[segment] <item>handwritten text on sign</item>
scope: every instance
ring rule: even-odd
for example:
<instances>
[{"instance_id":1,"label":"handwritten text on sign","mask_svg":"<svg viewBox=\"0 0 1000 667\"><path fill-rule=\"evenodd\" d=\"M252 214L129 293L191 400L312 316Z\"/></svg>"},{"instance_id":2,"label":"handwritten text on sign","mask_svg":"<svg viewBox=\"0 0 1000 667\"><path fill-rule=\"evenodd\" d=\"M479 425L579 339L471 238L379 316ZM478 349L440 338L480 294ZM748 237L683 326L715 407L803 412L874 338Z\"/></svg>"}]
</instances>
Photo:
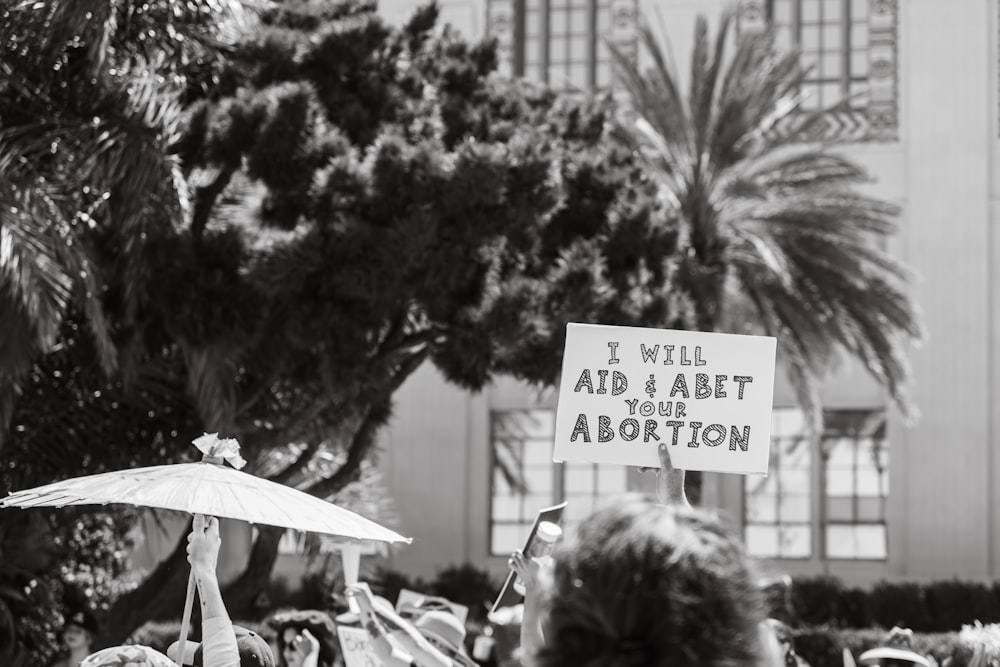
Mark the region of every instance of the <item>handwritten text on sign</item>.
<instances>
[{"instance_id":1,"label":"handwritten text on sign","mask_svg":"<svg viewBox=\"0 0 1000 667\"><path fill-rule=\"evenodd\" d=\"M657 446L662 442L669 444L672 462L680 469L767 474L776 344L775 338L767 337L577 324L568 324L560 389L554 458L558 461L582 461L658 467Z\"/></svg>"},{"instance_id":2,"label":"handwritten text on sign","mask_svg":"<svg viewBox=\"0 0 1000 667\"><path fill-rule=\"evenodd\" d=\"M372 648L369 634L365 629L350 627L338 626L337 629L346 667L383 667L381 661L376 657Z\"/></svg>"}]
</instances>

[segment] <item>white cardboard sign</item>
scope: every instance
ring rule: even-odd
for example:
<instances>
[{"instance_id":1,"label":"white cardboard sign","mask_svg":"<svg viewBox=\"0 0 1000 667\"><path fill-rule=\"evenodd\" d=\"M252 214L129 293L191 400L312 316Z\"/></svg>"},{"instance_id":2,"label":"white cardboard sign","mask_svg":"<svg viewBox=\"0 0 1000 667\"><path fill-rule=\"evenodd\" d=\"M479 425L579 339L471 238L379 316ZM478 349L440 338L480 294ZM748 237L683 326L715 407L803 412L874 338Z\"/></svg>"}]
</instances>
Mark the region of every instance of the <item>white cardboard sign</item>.
<instances>
[{"instance_id":1,"label":"white cardboard sign","mask_svg":"<svg viewBox=\"0 0 1000 667\"><path fill-rule=\"evenodd\" d=\"M367 630L361 628L347 627L338 625L337 630L344 658L345 667L383 667L381 661L376 657L371 645L371 640Z\"/></svg>"},{"instance_id":2,"label":"white cardboard sign","mask_svg":"<svg viewBox=\"0 0 1000 667\"><path fill-rule=\"evenodd\" d=\"M776 338L769 337L568 323L557 413L553 460L659 467L658 446L662 441L670 447L671 462L679 469L767 475L776 348Z\"/></svg>"}]
</instances>

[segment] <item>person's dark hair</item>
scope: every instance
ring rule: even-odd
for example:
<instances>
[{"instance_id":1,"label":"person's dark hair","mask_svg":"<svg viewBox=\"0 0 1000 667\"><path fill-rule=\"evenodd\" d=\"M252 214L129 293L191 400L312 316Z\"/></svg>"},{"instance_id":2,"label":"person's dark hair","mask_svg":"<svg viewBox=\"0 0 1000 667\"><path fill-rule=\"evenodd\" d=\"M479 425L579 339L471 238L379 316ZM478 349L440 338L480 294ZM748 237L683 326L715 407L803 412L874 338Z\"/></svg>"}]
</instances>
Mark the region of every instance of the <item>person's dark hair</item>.
<instances>
[{"instance_id":1,"label":"person's dark hair","mask_svg":"<svg viewBox=\"0 0 1000 667\"><path fill-rule=\"evenodd\" d=\"M320 643L319 660L321 667L330 667L336 663L338 652L338 641L335 624L326 612L315 610L306 611L286 611L277 613L268 621L268 625L274 629L277 635L277 641L280 655L276 656L280 664L284 665L284 650L285 646L284 633L286 629L291 628L298 630L307 629Z\"/></svg>"},{"instance_id":2,"label":"person's dark hair","mask_svg":"<svg viewBox=\"0 0 1000 667\"><path fill-rule=\"evenodd\" d=\"M545 646L536 657L538 667L743 667L757 663L761 651L757 625L764 619L761 594L740 543L725 531L717 520L698 510L660 505L634 494L590 515L556 551L548 613L544 623Z\"/></svg>"}]
</instances>

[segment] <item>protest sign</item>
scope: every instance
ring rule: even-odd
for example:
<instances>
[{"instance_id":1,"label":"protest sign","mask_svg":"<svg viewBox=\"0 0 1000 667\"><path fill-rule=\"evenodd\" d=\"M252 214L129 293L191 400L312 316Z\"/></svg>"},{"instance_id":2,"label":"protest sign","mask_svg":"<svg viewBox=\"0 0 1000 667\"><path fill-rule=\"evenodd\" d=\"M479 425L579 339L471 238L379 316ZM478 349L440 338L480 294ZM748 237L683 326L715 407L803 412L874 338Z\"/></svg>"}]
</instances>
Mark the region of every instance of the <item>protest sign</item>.
<instances>
[{"instance_id":1,"label":"protest sign","mask_svg":"<svg viewBox=\"0 0 1000 667\"><path fill-rule=\"evenodd\" d=\"M366 629L338 626L337 631L344 659L345 667L382 667L382 663L375 655L371 645L371 639Z\"/></svg>"},{"instance_id":2,"label":"protest sign","mask_svg":"<svg viewBox=\"0 0 1000 667\"><path fill-rule=\"evenodd\" d=\"M405 617L412 617L419 616L421 612L435 608L439 605L445 605L457 618L464 625L467 619L469 611L468 607L437 596L430 596L407 589L401 589L395 607L396 611Z\"/></svg>"},{"instance_id":3,"label":"protest sign","mask_svg":"<svg viewBox=\"0 0 1000 667\"><path fill-rule=\"evenodd\" d=\"M526 554L531 552L539 525L543 521L554 523L561 526L563 513L568 503L564 502L557 505L539 510L522 552ZM490 614L496 613L499 609L516 605L521 603L522 597L513 587L517 574L511 569L495 602L491 609Z\"/></svg>"},{"instance_id":4,"label":"protest sign","mask_svg":"<svg viewBox=\"0 0 1000 667\"><path fill-rule=\"evenodd\" d=\"M767 474L776 347L776 338L769 337L579 324L568 324L557 412L554 460L659 467L658 444L667 443L673 465L679 469L739 473Z\"/></svg>"}]
</instances>

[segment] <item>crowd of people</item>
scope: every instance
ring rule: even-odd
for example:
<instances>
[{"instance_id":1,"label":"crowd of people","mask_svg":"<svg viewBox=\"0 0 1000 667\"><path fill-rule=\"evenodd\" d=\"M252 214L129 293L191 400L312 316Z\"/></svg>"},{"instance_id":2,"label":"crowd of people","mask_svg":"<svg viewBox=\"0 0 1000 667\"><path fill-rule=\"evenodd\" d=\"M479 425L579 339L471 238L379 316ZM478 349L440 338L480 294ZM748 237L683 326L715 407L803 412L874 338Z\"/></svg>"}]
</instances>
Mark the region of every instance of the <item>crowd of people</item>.
<instances>
[{"instance_id":1,"label":"crowd of people","mask_svg":"<svg viewBox=\"0 0 1000 667\"><path fill-rule=\"evenodd\" d=\"M758 577L739 540L729 533L713 515L691 507L684 493L684 472L673 468L666 445L661 445L656 499L633 495L617 498L585 519L563 539L549 559L531 559L518 552L511 556L510 565L523 581L525 591L517 662L526 667L791 667L799 664L787 632L767 615ZM468 656L465 625L444 606L402 614L362 583L346 587L354 612L332 618L321 612L289 612L272 618L273 641L233 624L224 605L215 572L220 544L218 520L199 516L189 539L188 553L201 604L201 642L187 642L185 651L176 642L163 653L142 645L119 646L91 652L96 627L88 614L70 616L64 634L66 653L53 667L175 667L180 664L207 667L336 667L344 664L335 626L362 627L368 636L371 658L385 667L473 667L496 658Z\"/></svg>"}]
</instances>

